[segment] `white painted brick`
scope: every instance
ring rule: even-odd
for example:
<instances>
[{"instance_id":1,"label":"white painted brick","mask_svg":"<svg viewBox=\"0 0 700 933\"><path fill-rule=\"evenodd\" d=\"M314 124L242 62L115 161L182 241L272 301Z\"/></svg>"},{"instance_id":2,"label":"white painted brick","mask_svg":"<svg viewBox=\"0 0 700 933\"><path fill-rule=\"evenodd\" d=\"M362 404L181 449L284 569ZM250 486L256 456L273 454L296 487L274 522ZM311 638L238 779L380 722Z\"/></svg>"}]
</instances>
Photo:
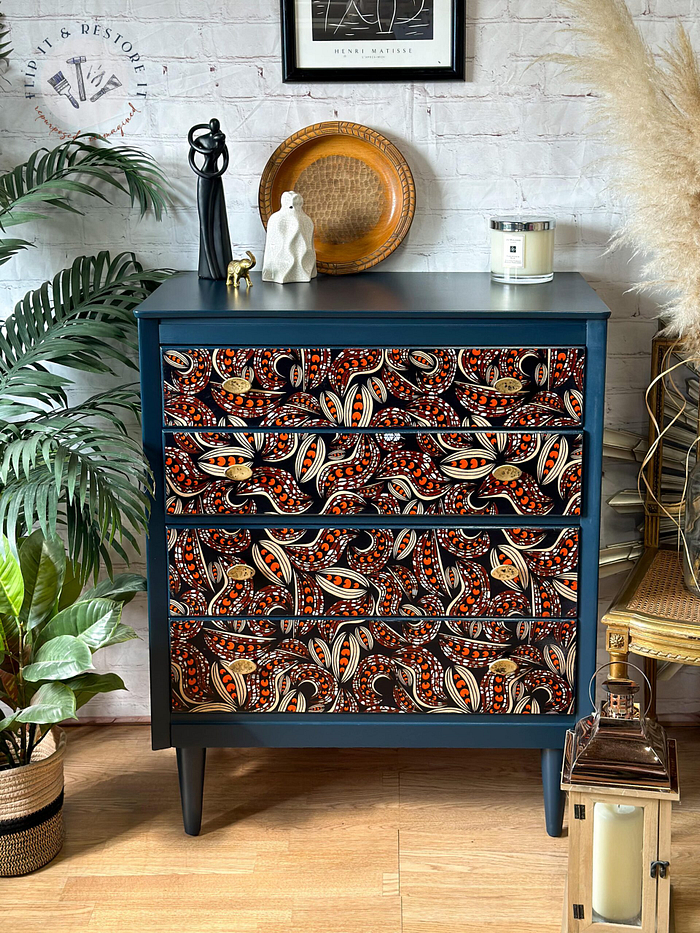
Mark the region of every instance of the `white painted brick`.
<instances>
[{"instance_id":1,"label":"white painted brick","mask_svg":"<svg viewBox=\"0 0 700 933\"><path fill-rule=\"evenodd\" d=\"M641 33L654 51L660 51L661 47L666 45L676 37L679 21L676 17L645 17L638 21ZM693 18L684 20L683 25L697 49L697 41L700 34L700 23L697 22L697 13Z\"/></svg>"},{"instance_id":2,"label":"white painted brick","mask_svg":"<svg viewBox=\"0 0 700 933\"><path fill-rule=\"evenodd\" d=\"M471 82L467 87L472 88L470 96L490 97L496 88L500 94L521 97L529 95L535 90L544 88L546 81L545 63L521 58L510 58L495 55L491 57L480 57L475 60Z\"/></svg>"},{"instance_id":3,"label":"white painted brick","mask_svg":"<svg viewBox=\"0 0 700 933\"><path fill-rule=\"evenodd\" d=\"M585 245L595 245L605 248L609 245L611 235L620 230L623 224L624 215L620 212L584 211L579 212L579 219L581 234L581 242Z\"/></svg>"},{"instance_id":4,"label":"white painted brick","mask_svg":"<svg viewBox=\"0 0 700 933\"><path fill-rule=\"evenodd\" d=\"M565 247L570 247L579 243L579 232L578 221L576 215L557 211L555 216L557 223L555 234L555 248L557 251Z\"/></svg>"},{"instance_id":5,"label":"white painted brick","mask_svg":"<svg viewBox=\"0 0 700 933\"><path fill-rule=\"evenodd\" d=\"M279 29L279 3L275 0L258 0L253 4L245 3L240 0L227 4L223 4L218 0L179 0L179 7L181 15L185 18L194 18L204 22L212 20L221 20L226 23L257 22L275 23ZM139 0L132 0L135 4Z\"/></svg>"},{"instance_id":6,"label":"white painted brick","mask_svg":"<svg viewBox=\"0 0 700 933\"><path fill-rule=\"evenodd\" d=\"M414 88L415 99L427 101L438 98L453 100L469 98L487 98L493 94L493 85L495 81L490 74L483 71L478 72L473 63L469 63L468 75L466 80L457 84L450 82L437 81L427 82L423 85Z\"/></svg>"},{"instance_id":7,"label":"white painted brick","mask_svg":"<svg viewBox=\"0 0 700 933\"><path fill-rule=\"evenodd\" d=\"M432 248L423 251L419 248L414 250L408 249L398 249L387 259L383 265L383 269L388 272L409 271L428 271L429 267L429 260L432 253Z\"/></svg>"},{"instance_id":8,"label":"white painted brick","mask_svg":"<svg viewBox=\"0 0 700 933\"><path fill-rule=\"evenodd\" d=\"M499 147L502 155L503 173L515 177L548 175L577 178L582 174L582 168L586 175L596 176L606 174L606 165L600 161L603 151L602 147L591 140L577 138L575 139L517 138L506 142Z\"/></svg>"},{"instance_id":9,"label":"white painted brick","mask_svg":"<svg viewBox=\"0 0 700 933\"><path fill-rule=\"evenodd\" d=\"M469 19L474 22L480 23L486 20L496 19L501 20L507 17L508 13L508 0L479 0L475 2L467 3Z\"/></svg>"},{"instance_id":10,"label":"white painted brick","mask_svg":"<svg viewBox=\"0 0 700 933\"><path fill-rule=\"evenodd\" d=\"M461 146L462 140L456 140L439 146L423 146L419 148L413 147L413 152L409 154L407 146L404 154L410 162L411 170L416 180L431 183L437 178L454 178L461 172L467 159L466 146ZM473 170L467 174L479 174L484 165L475 160L469 164Z\"/></svg>"},{"instance_id":11,"label":"white painted brick","mask_svg":"<svg viewBox=\"0 0 700 933\"><path fill-rule=\"evenodd\" d=\"M18 15L28 16L35 19L56 15L57 5L54 0L36 0L36 2L30 6L25 3L17 3ZM81 19L85 11L85 6L83 0L65 0L65 3L61 2L61 11L64 19ZM9 19L9 11L7 3L3 3L3 9ZM15 16L13 13L13 21Z\"/></svg>"},{"instance_id":12,"label":"white painted brick","mask_svg":"<svg viewBox=\"0 0 700 933\"><path fill-rule=\"evenodd\" d=\"M211 101L176 99L166 99L158 102L156 106L148 106L147 111L150 121L151 134L159 138L176 138L183 141L186 147L186 139L189 128L196 123L207 123L211 117ZM219 106L219 118L223 126L232 127L238 125L241 120L240 112L235 104L229 102Z\"/></svg>"},{"instance_id":13,"label":"white painted brick","mask_svg":"<svg viewBox=\"0 0 700 933\"><path fill-rule=\"evenodd\" d=\"M500 60L504 58L535 59L543 54L569 50L571 41L569 31L570 27L567 23L555 22L544 19L533 22L511 21L483 25L477 32L477 43L473 53L476 59L482 57L486 59L495 58Z\"/></svg>"},{"instance_id":14,"label":"white painted brick","mask_svg":"<svg viewBox=\"0 0 700 933\"><path fill-rule=\"evenodd\" d=\"M518 174L508 172L505 167L505 162L511 141L503 143L480 137L464 136L449 143L445 140L438 149L442 152L449 147L455 156L457 174L462 175L481 177L488 177ZM434 171L438 177L445 174L440 171L438 162ZM434 161L431 157L431 167Z\"/></svg>"},{"instance_id":15,"label":"white painted brick","mask_svg":"<svg viewBox=\"0 0 700 933\"><path fill-rule=\"evenodd\" d=\"M173 60L165 65L168 93L169 98L189 98L213 102L219 98L239 100L259 98L263 92L263 79L261 67L254 62L234 62L206 60L193 62Z\"/></svg>"},{"instance_id":16,"label":"white painted brick","mask_svg":"<svg viewBox=\"0 0 700 933\"><path fill-rule=\"evenodd\" d=\"M490 250L485 248L480 251L474 249L456 249L449 251L439 250L428 255L428 267L430 271L447 272L457 271L470 272L484 272L489 270Z\"/></svg>"},{"instance_id":17,"label":"white painted brick","mask_svg":"<svg viewBox=\"0 0 700 933\"><path fill-rule=\"evenodd\" d=\"M493 99L494 100L458 100L454 101L436 100L426 105L415 106L414 132L419 138L442 137L458 137L469 135L502 137L517 134L521 122L520 109L513 101Z\"/></svg>"},{"instance_id":18,"label":"white painted brick","mask_svg":"<svg viewBox=\"0 0 700 933\"><path fill-rule=\"evenodd\" d=\"M178 5L171 0L129 0L128 7L130 17L134 20L168 20L174 17L179 18L185 18L178 16ZM202 0L202 11L199 18L199 22L209 21L210 17L204 17L204 11L206 8L206 1Z\"/></svg>"},{"instance_id":19,"label":"white painted brick","mask_svg":"<svg viewBox=\"0 0 700 933\"><path fill-rule=\"evenodd\" d=\"M213 49L219 59L230 59L270 57L279 55L280 45L280 29L277 23L244 23L215 25L207 28L209 47Z\"/></svg>"},{"instance_id":20,"label":"white painted brick","mask_svg":"<svg viewBox=\"0 0 700 933\"><path fill-rule=\"evenodd\" d=\"M640 358L636 354L624 355L619 354L615 358L615 365L607 371L606 387L610 390L637 388L642 392L647 387L649 380L649 371L646 365L640 367Z\"/></svg>"},{"instance_id":21,"label":"white painted brick","mask_svg":"<svg viewBox=\"0 0 700 933\"><path fill-rule=\"evenodd\" d=\"M548 98L542 98L522 103L518 123L522 128L522 133L527 139L541 136L552 137L558 139L572 135L583 138L588 135L588 125L593 113L592 100L587 98L552 99Z\"/></svg>"},{"instance_id":22,"label":"white painted brick","mask_svg":"<svg viewBox=\"0 0 700 933\"><path fill-rule=\"evenodd\" d=\"M422 216L419 223L414 223L407 239L408 245L412 248L430 247L433 253L444 252L449 255L453 252L453 247L461 251L469 247L482 248L488 240L488 233L486 215L460 212L450 212L446 210L440 213L433 213Z\"/></svg>"},{"instance_id":23,"label":"white painted brick","mask_svg":"<svg viewBox=\"0 0 700 933\"><path fill-rule=\"evenodd\" d=\"M458 179L438 179L430 189L428 205L433 210L447 209L456 203L466 203L471 210L483 210L491 212L506 212L512 209L518 200L518 186L513 178L484 178L475 179L463 177Z\"/></svg>"},{"instance_id":24,"label":"white painted brick","mask_svg":"<svg viewBox=\"0 0 700 933\"><path fill-rule=\"evenodd\" d=\"M697 5L696 0L649 0L650 14L655 17L673 18L682 17L690 17L697 13Z\"/></svg>"},{"instance_id":25,"label":"white painted brick","mask_svg":"<svg viewBox=\"0 0 700 933\"><path fill-rule=\"evenodd\" d=\"M642 425L648 417L645 408L643 394L639 390L629 391L620 390L616 387L610 387L607 392L605 403L605 425L627 429L629 425ZM603 534L602 539L604 545L611 540ZM634 487L634 481L630 485ZM618 488L624 488L621 484Z\"/></svg>"},{"instance_id":26,"label":"white painted brick","mask_svg":"<svg viewBox=\"0 0 700 933\"><path fill-rule=\"evenodd\" d=\"M602 206L606 203L605 196L606 180L596 177L564 177L551 176L538 178L530 177L522 178L519 183L522 191L523 207L529 210L542 211L552 208L562 209L574 211L592 204Z\"/></svg>"},{"instance_id":27,"label":"white painted brick","mask_svg":"<svg viewBox=\"0 0 700 933\"><path fill-rule=\"evenodd\" d=\"M558 16L559 12L556 0L509 0L509 14L513 17L520 19L544 19Z\"/></svg>"},{"instance_id":28,"label":"white painted brick","mask_svg":"<svg viewBox=\"0 0 700 933\"><path fill-rule=\"evenodd\" d=\"M214 57L208 35L198 24L187 22L160 21L140 24L138 31L138 47L145 61L182 59L201 60L207 61Z\"/></svg>"},{"instance_id":29,"label":"white painted brick","mask_svg":"<svg viewBox=\"0 0 700 933\"><path fill-rule=\"evenodd\" d=\"M649 356L649 346L656 332L656 327L654 322L637 319L633 321L615 319L610 321L608 332L608 357L616 359L621 356L637 356L646 361ZM645 377L649 378L648 366L643 367Z\"/></svg>"},{"instance_id":30,"label":"white painted brick","mask_svg":"<svg viewBox=\"0 0 700 933\"><path fill-rule=\"evenodd\" d=\"M612 320L617 319L625 321L640 317L639 296L625 287L616 287L612 285L597 285L596 290L598 295L608 306L612 312Z\"/></svg>"}]
</instances>

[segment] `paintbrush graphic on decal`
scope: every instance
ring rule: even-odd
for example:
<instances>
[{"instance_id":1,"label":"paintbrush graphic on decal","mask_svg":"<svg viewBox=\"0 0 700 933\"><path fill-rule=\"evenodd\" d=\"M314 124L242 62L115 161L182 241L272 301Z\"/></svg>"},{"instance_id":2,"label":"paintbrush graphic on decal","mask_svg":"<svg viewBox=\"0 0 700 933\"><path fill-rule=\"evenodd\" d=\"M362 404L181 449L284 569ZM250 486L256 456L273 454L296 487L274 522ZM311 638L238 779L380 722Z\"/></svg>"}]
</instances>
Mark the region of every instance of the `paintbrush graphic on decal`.
<instances>
[{"instance_id":1,"label":"paintbrush graphic on decal","mask_svg":"<svg viewBox=\"0 0 700 933\"><path fill-rule=\"evenodd\" d=\"M112 74L103 87L93 95L90 99L91 102L95 102L107 93L121 86L122 82L118 79L116 75Z\"/></svg>"},{"instance_id":2,"label":"paintbrush graphic on decal","mask_svg":"<svg viewBox=\"0 0 700 933\"><path fill-rule=\"evenodd\" d=\"M48 79L48 82L54 89L59 96L66 96L75 109L79 109L79 103L73 96L71 92L71 85L65 77L63 73L59 71L52 77Z\"/></svg>"}]
</instances>

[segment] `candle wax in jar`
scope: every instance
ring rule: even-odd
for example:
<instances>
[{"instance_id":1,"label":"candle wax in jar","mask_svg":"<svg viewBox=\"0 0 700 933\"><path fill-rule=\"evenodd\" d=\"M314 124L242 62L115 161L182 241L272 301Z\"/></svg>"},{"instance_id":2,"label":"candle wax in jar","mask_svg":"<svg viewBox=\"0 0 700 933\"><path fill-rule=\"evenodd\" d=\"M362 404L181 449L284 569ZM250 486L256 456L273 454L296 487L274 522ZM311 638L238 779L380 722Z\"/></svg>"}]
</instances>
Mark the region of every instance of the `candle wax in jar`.
<instances>
[{"instance_id":1,"label":"candle wax in jar","mask_svg":"<svg viewBox=\"0 0 700 933\"><path fill-rule=\"evenodd\" d=\"M615 923L635 922L641 912L642 900L642 860L644 825L644 807L639 807L597 802L594 807L592 908L601 920Z\"/></svg>"},{"instance_id":2,"label":"candle wax in jar","mask_svg":"<svg viewBox=\"0 0 700 933\"><path fill-rule=\"evenodd\" d=\"M493 275L516 281L533 277L537 278L551 276L553 269L554 239L555 233L553 229L538 231L527 231L511 233L492 229L491 270Z\"/></svg>"}]
</instances>

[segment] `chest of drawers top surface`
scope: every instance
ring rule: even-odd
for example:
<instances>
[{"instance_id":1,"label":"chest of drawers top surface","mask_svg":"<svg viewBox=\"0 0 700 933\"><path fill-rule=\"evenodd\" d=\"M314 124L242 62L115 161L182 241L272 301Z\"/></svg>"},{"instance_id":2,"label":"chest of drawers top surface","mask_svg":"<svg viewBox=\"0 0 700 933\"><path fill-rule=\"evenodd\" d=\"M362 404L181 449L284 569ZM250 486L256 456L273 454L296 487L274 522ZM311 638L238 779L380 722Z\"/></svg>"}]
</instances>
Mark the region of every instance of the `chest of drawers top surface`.
<instances>
[{"instance_id":1,"label":"chest of drawers top surface","mask_svg":"<svg viewBox=\"0 0 700 933\"><path fill-rule=\"evenodd\" d=\"M193 313L231 319L231 313L262 317L281 315L287 317L317 315L340 317L344 315L422 317L443 317L500 319L512 317L547 318L555 314L560 319L581 321L607 318L611 312L579 273L558 273L552 282L543 285L507 286L491 282L489 273L383 272L341 277L321 276L309 283L280 285L262 282L260 274L253 273L253 288L227 288L220 282L200 279L192 272L177 275L166 282L137 309L136 316L144 318L188 319Z\"/></svg>"}]
</instances>

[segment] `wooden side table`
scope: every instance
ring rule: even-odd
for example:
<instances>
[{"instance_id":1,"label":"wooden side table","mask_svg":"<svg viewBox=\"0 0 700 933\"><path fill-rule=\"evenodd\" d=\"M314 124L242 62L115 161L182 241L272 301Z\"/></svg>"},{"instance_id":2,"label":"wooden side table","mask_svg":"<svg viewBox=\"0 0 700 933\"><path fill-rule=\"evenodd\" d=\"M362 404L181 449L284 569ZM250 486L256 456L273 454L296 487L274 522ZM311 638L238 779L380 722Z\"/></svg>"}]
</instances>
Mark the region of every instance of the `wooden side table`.
<instances>
[{"instance_id":1,"label":"wooden side table","mask_svg":"<svg viewBox=\"0 0 700 933\"><path fill-rule=\"evenodd\" d=\"M602 622L606 627L606 647L612 663L611 676L626 676L625 663L630 652L645 658L645 670L652 683L651 712L655 716L656 661L700 666L700 599L689 592L684 585L682 566L679 553L674 550L647 548L610 610L603 616Z\"/></svg>"}]
</instances>

